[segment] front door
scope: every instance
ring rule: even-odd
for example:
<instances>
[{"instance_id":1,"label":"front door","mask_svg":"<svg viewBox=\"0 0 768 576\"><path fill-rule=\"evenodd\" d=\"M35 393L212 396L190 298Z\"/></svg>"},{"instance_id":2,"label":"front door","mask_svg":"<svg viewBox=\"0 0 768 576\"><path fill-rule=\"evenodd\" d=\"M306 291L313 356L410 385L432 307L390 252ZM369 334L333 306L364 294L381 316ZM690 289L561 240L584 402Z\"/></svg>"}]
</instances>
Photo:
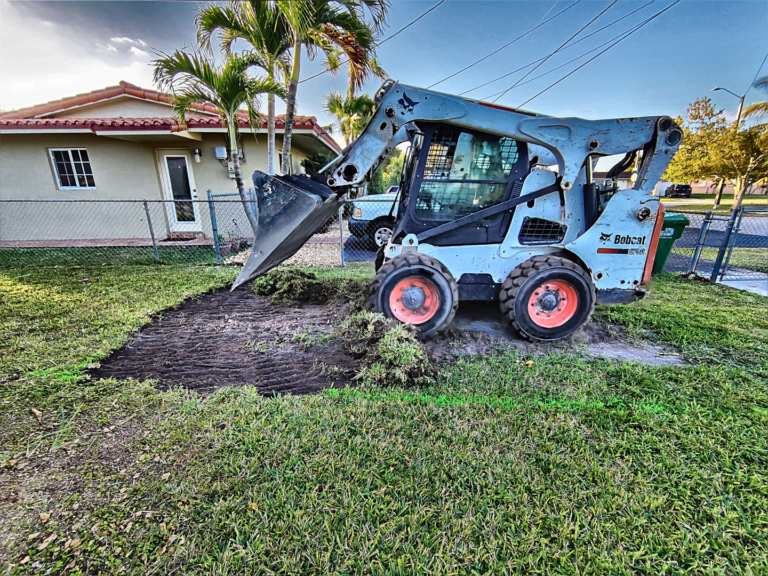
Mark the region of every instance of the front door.
<instances>
[{"instance_id":1,"label":"front door","mask_svg":"<svg viewBox=\"0 0 768 576\"><path fill-rule=\"evenodd\" d=\"M198 203L191 201L197 199L196 189L188 150L158 150L157 154L165 199L173 201L166 203L170 232L202 232L201 228Z\"/></svg>"}]
</instances>

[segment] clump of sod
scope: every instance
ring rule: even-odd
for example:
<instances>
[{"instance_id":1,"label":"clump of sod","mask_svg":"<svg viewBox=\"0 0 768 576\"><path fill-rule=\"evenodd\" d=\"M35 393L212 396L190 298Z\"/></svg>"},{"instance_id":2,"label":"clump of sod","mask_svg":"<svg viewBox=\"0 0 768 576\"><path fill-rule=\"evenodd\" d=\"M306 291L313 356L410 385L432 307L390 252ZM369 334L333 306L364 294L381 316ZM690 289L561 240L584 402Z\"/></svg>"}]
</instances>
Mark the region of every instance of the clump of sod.
<instances>
[{"instance_id":1,"label":"clump of sod","mask_svg":"<svg viewBox=\"0 0 768 576\"><path fill-rule=\"evenodd\" d=\"M426 349L418 339L413 326L398 323L380 314L368 311L362 311L348 317L340 326L339 335L348 351L357 358L362 358L362 366L355 378L364 384L384 386L401 385L417 385L429 383L436 374L436 367L429 359Z\"/></svg>"},{"instance_id":2,"label":"clump of sod","mask_svg":"<svg viewBox=\"0 0 768 576\"><path fill-rule=\"evenodd\" d=\"M363 306L368 287L366 283L358 280L346 279L335 277L319 277L313 273L296 268L281 268L272 270L255 280L253 284L253 289L258 295L271 296L272 303L287 302L302 302L323 303L333 300L349 301L357 310Z\"/></svg>"}]
</instances>

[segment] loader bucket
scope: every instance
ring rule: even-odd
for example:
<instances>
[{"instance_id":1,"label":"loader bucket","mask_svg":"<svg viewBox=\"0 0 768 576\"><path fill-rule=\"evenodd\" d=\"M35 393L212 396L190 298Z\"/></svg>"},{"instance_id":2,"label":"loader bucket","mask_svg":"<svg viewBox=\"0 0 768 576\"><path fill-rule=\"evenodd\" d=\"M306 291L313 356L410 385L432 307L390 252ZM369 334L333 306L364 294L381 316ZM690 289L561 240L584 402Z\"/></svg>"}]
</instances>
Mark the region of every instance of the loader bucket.
<instances>
[{"instance_id":1,"label":"loader bucket","mask_svg":"<svg viewBox=\"0 0 768 576\"><path fill-rule=\"evenodd\" d=\"M255 239L251 254L233 285L232 290L245 283L258 277L292 256L334 215L343 199L327 186L306 176L274 176L255 170L253 177L258 209L258 228L255 232Z\"/></svg>"}]
</instances>

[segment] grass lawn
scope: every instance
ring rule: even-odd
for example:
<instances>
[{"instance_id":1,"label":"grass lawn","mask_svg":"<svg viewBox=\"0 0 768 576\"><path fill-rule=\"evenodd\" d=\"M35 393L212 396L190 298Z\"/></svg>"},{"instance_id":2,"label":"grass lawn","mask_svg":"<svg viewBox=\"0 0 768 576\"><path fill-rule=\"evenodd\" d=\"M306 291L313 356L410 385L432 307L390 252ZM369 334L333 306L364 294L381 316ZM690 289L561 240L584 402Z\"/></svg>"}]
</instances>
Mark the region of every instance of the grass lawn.
<instances>
[{"instance_id":1,"label":"grass lawn","mask_svg":"<svg viewBox=\"0 0 768 576\"><path fill-rule=\"evenodd\" d=\"M646 338L679 346L691 366L657 368L556 354L530 358L503 348L443 366L434 383L423 387L334 389L314 396L263 398L251 387L224 390L204 398L184 391L156 392L149 383L88 382L82 370L120 345L155 312L234 279L236 269L135 266L0 271L0 359L3 480L40 496L20 505L5 497L0 505L17 519L10 528L0 520L0 552L11 573L272 574L486 574L765 574L768 570L768 300L759 296L666 275L654 280L652 298L636 305L598 309L597 319L622 325L631 338ZM368 271L358 266L350 272L359 278ZM41 425L30 410L41 411Z\"/></svg>"},{"instance_id":2,"label":"grass lawn","mask_svg":"<svg viewBox=\"0 0 768 576\"><path fill-rule=\"evenodd\" d=\"M768 248L734 248L728 266L739 267L759 272L768 273ZM703 260L715 261L719 252L719 248L703 248L699 257ZM693 248L673 248L673 252L691 256L693 251Z\"/></svg>"}]
</instances>

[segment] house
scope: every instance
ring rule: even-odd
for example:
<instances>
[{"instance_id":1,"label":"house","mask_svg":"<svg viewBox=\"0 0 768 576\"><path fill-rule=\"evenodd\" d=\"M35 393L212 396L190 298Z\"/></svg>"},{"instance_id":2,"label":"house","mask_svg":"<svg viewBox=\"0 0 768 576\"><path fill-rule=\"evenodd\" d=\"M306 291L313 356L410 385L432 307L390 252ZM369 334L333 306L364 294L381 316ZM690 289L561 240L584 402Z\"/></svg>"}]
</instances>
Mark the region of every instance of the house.
<instances>
[{"instance_id":1,"label":"house","mask_svg":"<svg viewBox=\"0 0 768 576\"><path fill-rule=\"evenodd\" d=\"M64 245L70 240L148 239L147 211L142 204L110 201L141 200L155 201L151 225L159 239L212 238L211 220L206 203L208 188L216 195L237 193L226 157L226 132L213 105L197 104L184 127L171 117L171 96L123 82L113 87L0 114L0 200L75 200L67 203L0 202L0 241L7 243L37 241L58 241ZM297 115L294 120L291 167L294 174L302 171L300 160L319 151L334 157L341 150L331 136L321 128L315 117ZM266 117L255 135L244 113L239 123L242 170L247 188L251 172L267 168ZM285 118L278 116L276 130L277 165L279 169ZM240 223L247 225L241 205L233 204L239 211ZM176 201L163 204L157 200Z\"/></svg>"}]
</instances>

